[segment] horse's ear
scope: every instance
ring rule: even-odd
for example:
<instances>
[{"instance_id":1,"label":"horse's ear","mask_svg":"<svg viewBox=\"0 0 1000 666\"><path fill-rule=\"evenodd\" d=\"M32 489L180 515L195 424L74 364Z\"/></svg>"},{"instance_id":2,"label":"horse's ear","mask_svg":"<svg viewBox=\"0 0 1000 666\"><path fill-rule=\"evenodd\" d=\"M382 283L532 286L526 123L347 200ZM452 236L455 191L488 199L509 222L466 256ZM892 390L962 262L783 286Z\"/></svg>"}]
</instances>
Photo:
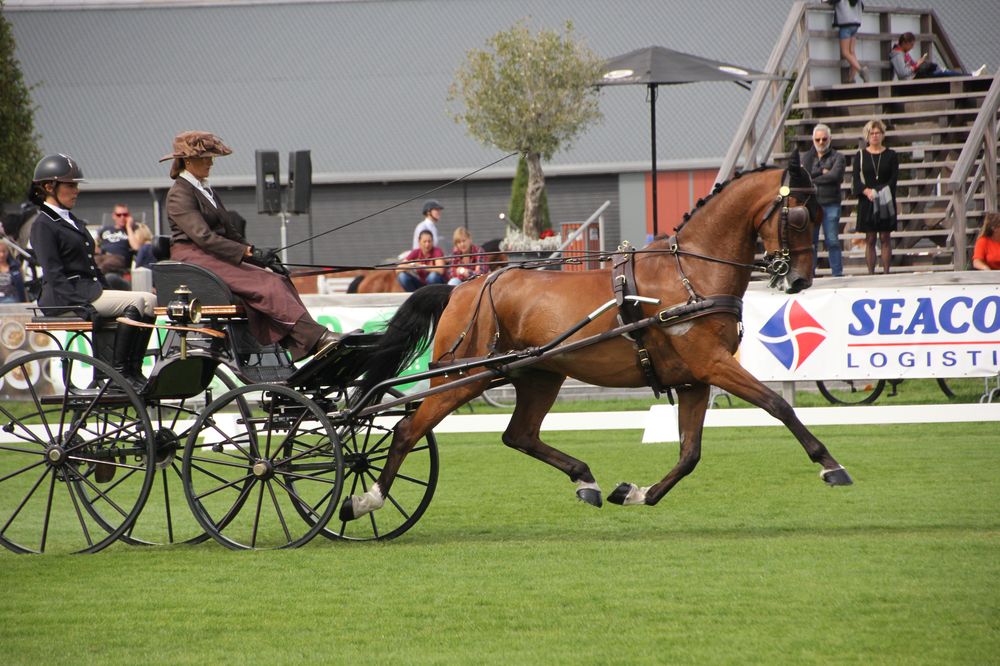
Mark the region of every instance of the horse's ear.
<instances>
[{"instance_id":1,"label":"horse's ear","mask_svg":"<svg viewBox=\"0 0 1000 666\"><path fill-rule=\"evenodd\" d=\"M788 170L790 176L796 176L801 167L800 154L797 146L793 146L789 158L787 170Z\"/></svg>"}]
</instances>

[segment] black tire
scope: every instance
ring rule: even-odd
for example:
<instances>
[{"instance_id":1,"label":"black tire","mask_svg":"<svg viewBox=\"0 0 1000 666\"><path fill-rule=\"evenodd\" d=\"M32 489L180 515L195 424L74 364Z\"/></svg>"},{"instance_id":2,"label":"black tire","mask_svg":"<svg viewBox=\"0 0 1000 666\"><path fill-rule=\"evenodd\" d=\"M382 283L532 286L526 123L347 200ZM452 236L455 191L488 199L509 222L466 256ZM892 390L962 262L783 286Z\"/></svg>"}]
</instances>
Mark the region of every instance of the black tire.
<instances>
[{"instance_id":1,"label":"black tire","mask_svg":"<svg viewBox=\"0 0 1000 666\"><path fill-rule=\"evenodd\" d=\"M951 389L944 378L939 378L936 380L939 387L943 393L947 398L952 399L956 397L956 395Z\"/></svg>"},{"instance_id":2,"label":"black tire","mask_svg":"<svg viewBox=\"0 0 1000 666\"><path fill-rule=\"evenodd\" d=\"M828 380L815 382L819 391L831 404L857 405L873 403L882 393L886 384L885 380Z\"/></svg>"},{"instance_id":3,"label":"black tire","mask_svg":"<svg viewBox=\"0 0 1000 666\"><path fill-rule=\"evenodd\" d=\"M335 516L321 533L329 539L353 541L384 541L398 537L410 529L424 514L434 496L439 472L439 458L436 437L430 431L408 454L398 472L384 506L379 510L347 523ZM404 408L396 408L338 427L338 433L344 452L345 480L345 495L365 493L378 478L392 438L392 426L384 423L385 419L402 418L409 412ZM403 394L391 388L386 394L395 397Z\"/></svg>"},{"instance_id":4,"label":"black tire","mask_svg":"<svg viewBox=\"0 0 1000 666\"><path fill-rule=\"evenodd\" d=\"M324 412L312 401L290 388L271 384L254 384L231 390L211 403L199 417L186 442L182 466L184 490L190 509L201 526L219 543L234 550L293 548L305 544L323 528L338 507L344 476L343 458L337 435ZM299 519L304 507L308 507L309 522Z\"/></svg>"},{"instance_id":5,"label":"black tire","mask_svg":"<svg viewBox=\"0 0 1000 666\"><path fill-rule=\"evenodd\" d=\"M4 396L0 407L0 543L17 553L88 553L102 550L123 535L137 519L149 494L156 469L149 463L154 453L152 427L141 399L121 375L104 362L76 352L53 350L23 355L0 367Z\"/></svg>"}]
</instances>

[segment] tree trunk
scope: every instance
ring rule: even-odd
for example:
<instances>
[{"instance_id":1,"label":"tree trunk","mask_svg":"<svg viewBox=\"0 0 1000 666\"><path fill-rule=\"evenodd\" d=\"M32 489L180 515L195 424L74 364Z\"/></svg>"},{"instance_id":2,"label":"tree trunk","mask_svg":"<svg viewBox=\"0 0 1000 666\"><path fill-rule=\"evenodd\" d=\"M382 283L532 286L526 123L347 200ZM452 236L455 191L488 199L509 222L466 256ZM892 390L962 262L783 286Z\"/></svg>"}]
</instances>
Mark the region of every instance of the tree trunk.
<instances>
[{"instance_id":1,"label":"tree trunk","mask_svg":"<svg viewBox=\"0 0 1000 666\"><path fill-rule=\"evenodd\" d=\"M525 156L528 168L528 181L525 198L523 229L524 234L532 238L538 238L541 225L541 198L544 188L544 176L541 165L541 158L539 153L527 153Z\"/></svg>"}]
</instances>

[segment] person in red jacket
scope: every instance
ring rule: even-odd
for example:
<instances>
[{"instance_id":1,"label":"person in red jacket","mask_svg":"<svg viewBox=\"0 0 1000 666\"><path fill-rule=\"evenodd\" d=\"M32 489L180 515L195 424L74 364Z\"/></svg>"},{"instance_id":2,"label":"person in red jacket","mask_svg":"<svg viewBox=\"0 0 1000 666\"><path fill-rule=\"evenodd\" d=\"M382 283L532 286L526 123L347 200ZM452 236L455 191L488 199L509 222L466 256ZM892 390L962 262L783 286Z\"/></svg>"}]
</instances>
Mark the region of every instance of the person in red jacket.
<instances>
[{"instance_id":1,"label":"person in red jacket","mask_svg":"<svg viewBox=\"0 0 1000 666\"><path fill-rule=\"evenodd\" d=\"M987 213L984 217L983 226L974 248L972 264L976 270L1000 270L1000 213Z\"/></svg>"}]
</instances>

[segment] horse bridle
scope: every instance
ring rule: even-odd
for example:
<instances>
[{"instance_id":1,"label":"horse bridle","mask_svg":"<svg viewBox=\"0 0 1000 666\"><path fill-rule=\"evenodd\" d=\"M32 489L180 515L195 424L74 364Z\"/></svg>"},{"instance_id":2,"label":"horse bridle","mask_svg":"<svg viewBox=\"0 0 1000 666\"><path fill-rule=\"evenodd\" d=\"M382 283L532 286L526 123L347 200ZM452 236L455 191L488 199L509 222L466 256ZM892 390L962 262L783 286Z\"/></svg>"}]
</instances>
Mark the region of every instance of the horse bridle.
<instances>
[{"instance_id":1,"label":"horse bridle","mask_svg":"<svg viewBox=\"0 0 1000 666\"><path fill-rule=\"evenodd\" d=\"M788 229L803 231L809 223L810 215L807 206L809 199L816 194L816 186L811 181L808 187L791 187L784 181L789 177L786 171L778 194L772 204L754 229L759 237L762 226L780 209L778 228L779 248L769 252L765 246L765 253L760 262L755 262L755 266L772 276L772 284L789 273L791 265L791 254L807 250L811 250L813 246L790 248L788 244ZM788 206L788 199L793 194L802 199L800 205L793 207Z\"/></svg>"}]
</instances>

